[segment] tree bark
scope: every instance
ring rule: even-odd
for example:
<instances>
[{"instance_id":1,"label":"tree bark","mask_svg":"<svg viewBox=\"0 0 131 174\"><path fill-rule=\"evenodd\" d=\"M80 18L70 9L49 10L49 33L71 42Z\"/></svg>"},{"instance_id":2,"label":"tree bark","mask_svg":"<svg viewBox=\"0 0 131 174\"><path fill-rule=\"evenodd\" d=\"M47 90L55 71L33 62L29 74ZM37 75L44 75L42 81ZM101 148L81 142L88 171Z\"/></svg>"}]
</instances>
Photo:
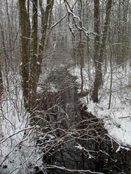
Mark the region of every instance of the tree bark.
<instances>
[{"instance_id":1,"label":"tree bark","mask_svg":"<svg viewBox=\"0 0 131 174\"><path fill-rule=\"evenodd\" d=\"M94 88L92 94L92 99L94 102L98 102L98 93L99 85L100 85L99 78L97 77L101 76L101 72L99 70L101 69L101 65L99 61L99 51L100 35L100 13L99 4L99 0L94 0L94 31L96 35L95 34L94 47L94 59L95 71L95 75Z\"/></svg>"},{"instance_id":2,"label":"tree bark","mask_svg":"<svg viewBox=\"0 0 131 174\"><path fill-rule=\"evenodd\" d=\"M108 0L107 2L106 9L106 15L104 24L104 28L102 38L102 40L101 47L99 43L99 46L98 44L100 40L100 18L99 5L99 1L95 0L94 1L94 31L97 35L95 39L95 47L94 45L95 51L94 57L95 69L95 75L94 88L92 94L92 99L94 102L98 102L98 95L99 89L102 84L102 66L104 59L103 60L104 55L104 51L106 46L106 42L108 29L109 28L110 18L111 10L112 0Z\"/></svg>"},{"instance_id":3,"label":"tree bark","mask_svg":"<svg viewBox=\"0 0 131 174\"><path fill-rule=\"evenodd\" d=\"M31 118L31 123L33 126L36 122L35 117L35 112L34 110L36 102L37 94L37 88L39 75L38 70L38 13L37 15L38 8L38 4L37 0L33 0L32 2L33 4L33 8L32 25L32 52L31 57L30 80L30 94L29 98Z\"/></svg>"},{"instance_id":4,"label":"tree bark","mask_svg":"<svg viewBox=\"0 0 131 174\"><path fill-rule=\"evenodd\" d=\"M42 52L44 52L46 41L47 32L49 19L50 14L50 10L52 9L54 2L54 0L47 0L47 4L45 13L42 13L45 11L41 8L42 15L45 15L41 18L44 19L43 25L42 28L42 37L40 43L41 43L39 47L39 54L40 52L38 59L39 64L38 62L39 66L39 74L41 72L42 58Z\"/></svg>"},{"instance_id":5,"label":"tree bark","mask_svg":"<svg viewBox=\"0 0 131 174\"><path fill-rule=\"evenodd\" d=\"M42 6L40 7L41 11L42 19L42 37L40 41L40 44L38 44L38 0L34 0L32 1L33 5L32 10L33 8L32 19L32 28L31 30L30 23L30 16L29 11L30 7L29 0L19 0L20 12L20 19L21 37L22 57L22 65L21 69L22 75L22 84L25 108L30 111L31 117L31 124L35 124L35 111L37 95L37 90L38 82L41 71L40 71L42 64L42 57L43 59L42 52L44 51L46 40L48 26L49 16L51 10L53 6L54 0L47 0L47 3L46 10L45 12ZM40 0L39 2L41 6L42 5L42 1ZM32 35L31 37L31 33L32 31Z\"/></svg>"},{"instance_id":6,"label":"tree bark","mask_svg":"<svg viewBox=\"0 0 131 174\"><path fill-rule=\"evenodd\" d=\"M1 61L0 62L0 106L1 104L1 99L3 92L3 81L2 74ZM2 137L3 132L2 134L2 117L0 115L0 141Z\"/></svg>"},{"instance_id":7,"label":"tree bark","mask_svg":"<svg viewBox=\"0 0 131 174\"><path fill-rule=\"evenodd\" d=\"M20 12L20 20L21 34L21 38L22 54L21 52L22 60L21 70L22 76L22 86L23 90L24 104L26 109L29 110L30 106L29 108L29 91L30 93L29 87L30 89L29 84L29 78L30 62L30 50L29 46L30 38L30 23L26 9L26 0L19 0Z\"/></svg>"}]
</instances>

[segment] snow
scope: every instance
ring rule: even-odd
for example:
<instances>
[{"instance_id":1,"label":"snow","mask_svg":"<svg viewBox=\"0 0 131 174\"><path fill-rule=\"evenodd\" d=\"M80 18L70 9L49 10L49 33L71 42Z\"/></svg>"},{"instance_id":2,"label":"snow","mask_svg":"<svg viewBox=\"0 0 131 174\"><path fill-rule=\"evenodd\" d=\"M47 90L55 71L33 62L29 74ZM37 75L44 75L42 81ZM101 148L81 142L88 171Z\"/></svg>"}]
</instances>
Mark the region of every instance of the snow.
<instances>
[{"instance_id":1,"label":"snow","mask_svg":"<svg viewBox=\"0 0 131 174\"><path fill-rule=\"evenodd\" d=\"M58 92L57 86L55 84L51 83L50 82L50 86L48 91L54 92Z\"/></svg>"},{"instance_id":2,"label":"snow","mask_svg":"<svg viewBox=\"0 0 131 174\"><path fill-rule=\"evenodd\" d=\"M6 79L4 79L4 84L5 90L2 97L1 101L0 118L0 166L8 166L8 168L5 168L4 171L6 173L12 172L14 174L23 173L27 173L27 170L33 170L33 167L42 165L42 161L41 159L42 155L39 150L36 146L36 142L38 135L39 127L30 127L29 122L30 115L24 107L22 90L21 87L21 77L15 73L15 75L9 74L10 78L9 85L9 92L7 86ZM131 146L131 88L130 84L131 80L131 71L128 65L124 71L121 67L113 67L113 78L112 95L111 106L108 110L109 105L110 83L110 69L108 69L104 77L104 82L103 86L100 91L99 95L100 101L99 103L93 103L89 95L80 99L82 103L88 107L87 111L90 112L98 118L103 120L105 128L107 129L109 134L113 139L119 143L119 147L117 150L123 146ZM87 90L91 91L93 83L94 74L94 70L85 65L83 69L84 83L84 90L87 91ZM72 75L77 77L77 82L80 88L81 81L80 70L80 66L76 66L68 69ZM54 84L50 84L50 90L56 92L57 92L57 88ZM42 89L40 86L37 90L39 93ZM76 148L83 149L79 144ZM46 73L43 78L46 79L47 77ZM51 140L55 137L50 137Z\"/></svg>"},{"instance_id":3,"label":"snow","mask_svg":"<svg viewBox=\"0 0 131 174\"><path fill-rule=\"evenodd\" d=\"M98 117L99 119L103 119L105 126L105 127L108 131L109 135L112 137L119 143L126 146L131 145L131 110L130 106L129 106L125 104L124 105L117 100L118 103L117 104L115 103L111 109L108 109L108 104L106 100L106 99L97 104L96 104L91 101L87 104L88 108L88 112L90 112L94 115Z\"/></svg>"},{"instance_id":4,"label":"snow","mask_svg":"<svg viewBox=\"0 0 131 174\"><path fill-rule=\"evenodd\" d=\"M130 80L131 70L129 65L127 61L127 65L124 70L120 67L113 67L113 75L112 96L111 105L110 109L108 109L109 105L110 83L110 79L111 73L109 68L107 72L104 77L104 83L99 93L99 97L100 99L99 103L94 103L90 98L90 96L84 97L81 100L82 103L88 107L87 111L91 113L97 117L98 118L104 121L104 125L108 132L111 137L119 144L123 146L127 146L131 147L131 91ZM88 85L91 84L92 87L92 80L89 80L88 71L88 66L86 65L83 70L84 78L85 79L84 84L84 90L85 90L92 88ZM81 80L80 71L80 67L77 66L69 70L72 75L77 76L77 82L80 86ZM93 69L91 73L92 75L93 73Z\"/></svg>"},{"instance_id":5,"label":"snow","mask_svg":"<svg viewBox=\"0 0 131 174\"><path fill-rule=\"evenodd\" d=\"M84 81L83 90L90 90L93 84L92 81L93 83L94 74L94 70L93 69L91 70L90 68L90 74L89 76L88 69L89 68L86 64L85 66L82 71L83 71L83 79ZM69 69L70 74L77 77L77 80L76 81L79 85L80 87L81 81L81 76L80 71L81 71L79 66L74 66L76 67L70 68ZM91 78L90 80L88 79Z\"/></svg>"},{"instance_id":6,"label":"snow","mask_svg":"<svg viewBox=\"0 0 131 174\"><path fill-rule=\"evenodd\" d=\"M27 170L33 170L28 166L32 165L36 166L36 165L40 166L41 164L41 160L37 160L40 158L38 151L38 149L36 149L36 131L40 128L35 127L31 127L29 124L29 119L30 115L26 110L24 107L22 90L21 89L20 84L21 80L19 75L14 75L12 79L10 75L10 84L9 91L6 91L6 84L7 86L5 79L4 82L5 90L3 96L2 96L0 113L1 121L1 126L2 124L0 135L1 133L0 140L0 167L4 166L5 169L0 169L0 173L11 173L15 174L22 173L27 173Z\"/></svg>"}]
</instances>

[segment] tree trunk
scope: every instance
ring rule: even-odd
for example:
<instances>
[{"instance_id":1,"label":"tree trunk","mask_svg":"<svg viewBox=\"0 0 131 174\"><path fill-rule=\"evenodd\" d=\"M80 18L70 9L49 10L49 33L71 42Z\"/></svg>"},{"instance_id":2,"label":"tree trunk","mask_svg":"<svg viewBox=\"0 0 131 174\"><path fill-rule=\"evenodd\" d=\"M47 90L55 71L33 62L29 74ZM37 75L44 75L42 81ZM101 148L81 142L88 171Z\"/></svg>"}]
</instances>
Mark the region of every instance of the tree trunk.
<instances>
[{"instance_id":1,"label":"tree trunk","mask_svg":"<svg viewBox=\"0 0 131 174\"><path fill-rule=\"evenodd\" d=\"M21 38L22 54L21 52L22 56L22 64L21 68L22 76L22 86L23 90L24 104L26 109L29 110L30 106L29 108L29 91L30 93L29 88L30 88L29 85L29 78L30 62L30 51L29 44L30 40L29 42L30 34L30 23L26 9L26 0L19 0L20 12L20 20L21 34Z\"/></svg>"},{"instance_id":2,"label":"tree trunk","mask_svg":"<svg viewBox=\"0 0 131 174\"><path fill-rule=\"evenodd\" d=\"M38 17L37 12L38 8L38 4L37 0L33 0L32 3L33 1L33 9L32 26L32 47L31 62L30 79L30 88L31 86L30 92L30 96L29 100L30 104L31 122L33 124L35 124L36 120L35 122L35 113L34 108L36 103L37 93L37 85L39 76L38 69L38 64L37 66L38 62Z\"/></svg>"},{"instance_id":3,"label":"tree trunk","mask_svg":"<svg viewBox=\"0 0 131 174\"><path fill-rule=\"evenodd\" d=\"M94 49L94 59L95 71L95 75L94 88L92 94L92 99L94 102L98 102L98 91L100 84L99 80L99 76L101 76L101 71L98 71L101 69L101 65L99 61L99 50L100 34L100 13L99 4L99 0L94 0L94 31L96 35L95 34Z\"/></svg>"},{"instance_id":4,"label":"tree trunk","mask_svg":"<svg viewBox=\"0 0 131 174\"><path fill-rule=\"evenodd\" d=\"M20 12L20 20L21 36L22 56L22 65L21 69L22 73L22 84L25 108L30 111L31 117L31 124L35 124L35 111L37 95L37 87L39 78L41 71L40 71L42 64L42 52L44 51L46 40L48 25L50 10L51 10L53 6L54 0L47 0L47 3L46 10L45 12L42 6L40 7L41 11L42 19L42 37L40 40L40 44L38 44L38 13L37 15L38 7L38 0L34 0L32 1L33 5L32 22L32 28L31 30L30 23L30 16L29 12L30 6L29 0L27 0L27 4L26 5L26 0L19 0ZM40 0L39 2L41 6L42 5L42 1ZM32 38L31 35L31 31L32 33Z\"/></svg>"},{"instance_id":5,"label":"tree trunk","mask_svg":"<svg viewBox=\"0 0 131 174\"><path fill-rule=\"evenodd\" d=\"M44 11L42 7L41 10L42 15L45 15L41 18L44 19L43 25L42 28L42 37L40 43L41 43L39 47L39 53L40 53L38 58L39 70L39 74L41 71L42 59L43 55L42 57L42 52L44 52L44 50L46 42L47 31L48 27L48 23L50 14L50 10L52 9L54 2L54 0L47 0L47 4L45 13L43 13Z\"/></svg>"},{"instance_id":6,"label":"tree trunk","mask_svg":"<svg viewBox=\"0 0 131 174\"><path fill-rule=\"evenodd\" d=\"M1 104L1 97L3 93L3 84L2 73L1 64L1 60L0 63L0 106ZM2 137L2 118L0 114L0 141Z\"/></svg>"},{"instance_id":7,"label":"tree trunk","mask_svg":"<svg viewBox=\"0 0 131 174\"><path fill-rule=\"evenodd\" d=\"M95 74L96 72L95 76L94 87L92 95L92 99L94 102L98 102L98 93L99 89L102 84L102 66L104 59L103 60L104 54L104 52L106 45L107 34L110 21L110 16L111 10L112 0L108 0L107 2L106 9L106 13L104 25L104 29L102 37L102 42L100 47L100 49L98 44L100 40L100 18L99 5L99 1L95 0L94 1L94 32L99 36L96 36L95 41L95 47L94 45L95 51L94 57L95 65ZM98 20L98 24L97 22ZM99 52L100 50L100 54Z\"/></svg>"},{"instance_id":8,"label":"tree trunk","mask_svg":"<svg viewBox=\"0 0 131 174\"><path fill-rule=\"evenodd\" d=\"M109 100L109 104L108 109L112 108L111 107L112 93L112 89L113 77L113 73L112 60L112 48L109 49L111 49L110 62L110 89Z\"/></svg>"},{"instance_id":9,"label":"tree trunk","mask_svg":"<svg viewBox=\"0 0 131 174\"><path fill-rule=\"evenodd\" d=\"M83 95L84 89L84 78L83 74L84 62L84 44L82 42L82 33L83 32L79 31L79 41L78 50L79 54L78 54L80 57L80 69L81 83L81 97ZM78 1L78 15L80 19L81 20L82 20L82 13L81 15L82 9L82 2L80 1ZM80 27L82 27L81 23L82 24L81 22L79 23Z\"/></svg>"}]
</instances>

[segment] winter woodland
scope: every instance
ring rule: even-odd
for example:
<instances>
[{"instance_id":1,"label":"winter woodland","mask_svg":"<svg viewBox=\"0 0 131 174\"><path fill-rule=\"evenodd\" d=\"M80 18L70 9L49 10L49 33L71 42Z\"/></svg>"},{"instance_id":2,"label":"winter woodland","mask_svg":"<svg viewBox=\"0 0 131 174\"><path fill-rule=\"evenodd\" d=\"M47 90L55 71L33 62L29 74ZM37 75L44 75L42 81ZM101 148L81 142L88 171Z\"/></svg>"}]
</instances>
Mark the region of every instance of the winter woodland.
<instances>
[{"instance_id":1,"label":"winter woodland","mask_svg":"<svg viewBox=\"0 0 131 174\"><path fill-rule=\"evenodd\" d=\"M0 174L131 174L131 0L0 0Z\"/></svg>"}]
</instances>

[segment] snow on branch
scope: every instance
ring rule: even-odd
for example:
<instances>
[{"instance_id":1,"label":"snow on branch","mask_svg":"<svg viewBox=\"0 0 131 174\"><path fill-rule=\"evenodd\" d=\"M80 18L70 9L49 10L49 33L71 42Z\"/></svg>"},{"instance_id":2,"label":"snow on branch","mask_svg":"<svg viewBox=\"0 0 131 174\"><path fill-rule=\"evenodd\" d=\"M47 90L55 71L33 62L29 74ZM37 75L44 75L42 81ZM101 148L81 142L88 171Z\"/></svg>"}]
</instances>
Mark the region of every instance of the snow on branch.
<instances>
[{"instance_id":1,"label":"snow on branch","mask_svg":"<svg viewBox=\"0 0 131 174\"><path fill-rule=\"evenodd\" d=\"M72 173L76 172L81 173L86 173L90 174L88 173L93 174L103 174L105 173L98 172L94 172L90 170L83 170L71 169L65 168L67 167L53 165L47 165L46 168L49 169L57 169L68 172Z\"/></svg>"}]
</instances>

